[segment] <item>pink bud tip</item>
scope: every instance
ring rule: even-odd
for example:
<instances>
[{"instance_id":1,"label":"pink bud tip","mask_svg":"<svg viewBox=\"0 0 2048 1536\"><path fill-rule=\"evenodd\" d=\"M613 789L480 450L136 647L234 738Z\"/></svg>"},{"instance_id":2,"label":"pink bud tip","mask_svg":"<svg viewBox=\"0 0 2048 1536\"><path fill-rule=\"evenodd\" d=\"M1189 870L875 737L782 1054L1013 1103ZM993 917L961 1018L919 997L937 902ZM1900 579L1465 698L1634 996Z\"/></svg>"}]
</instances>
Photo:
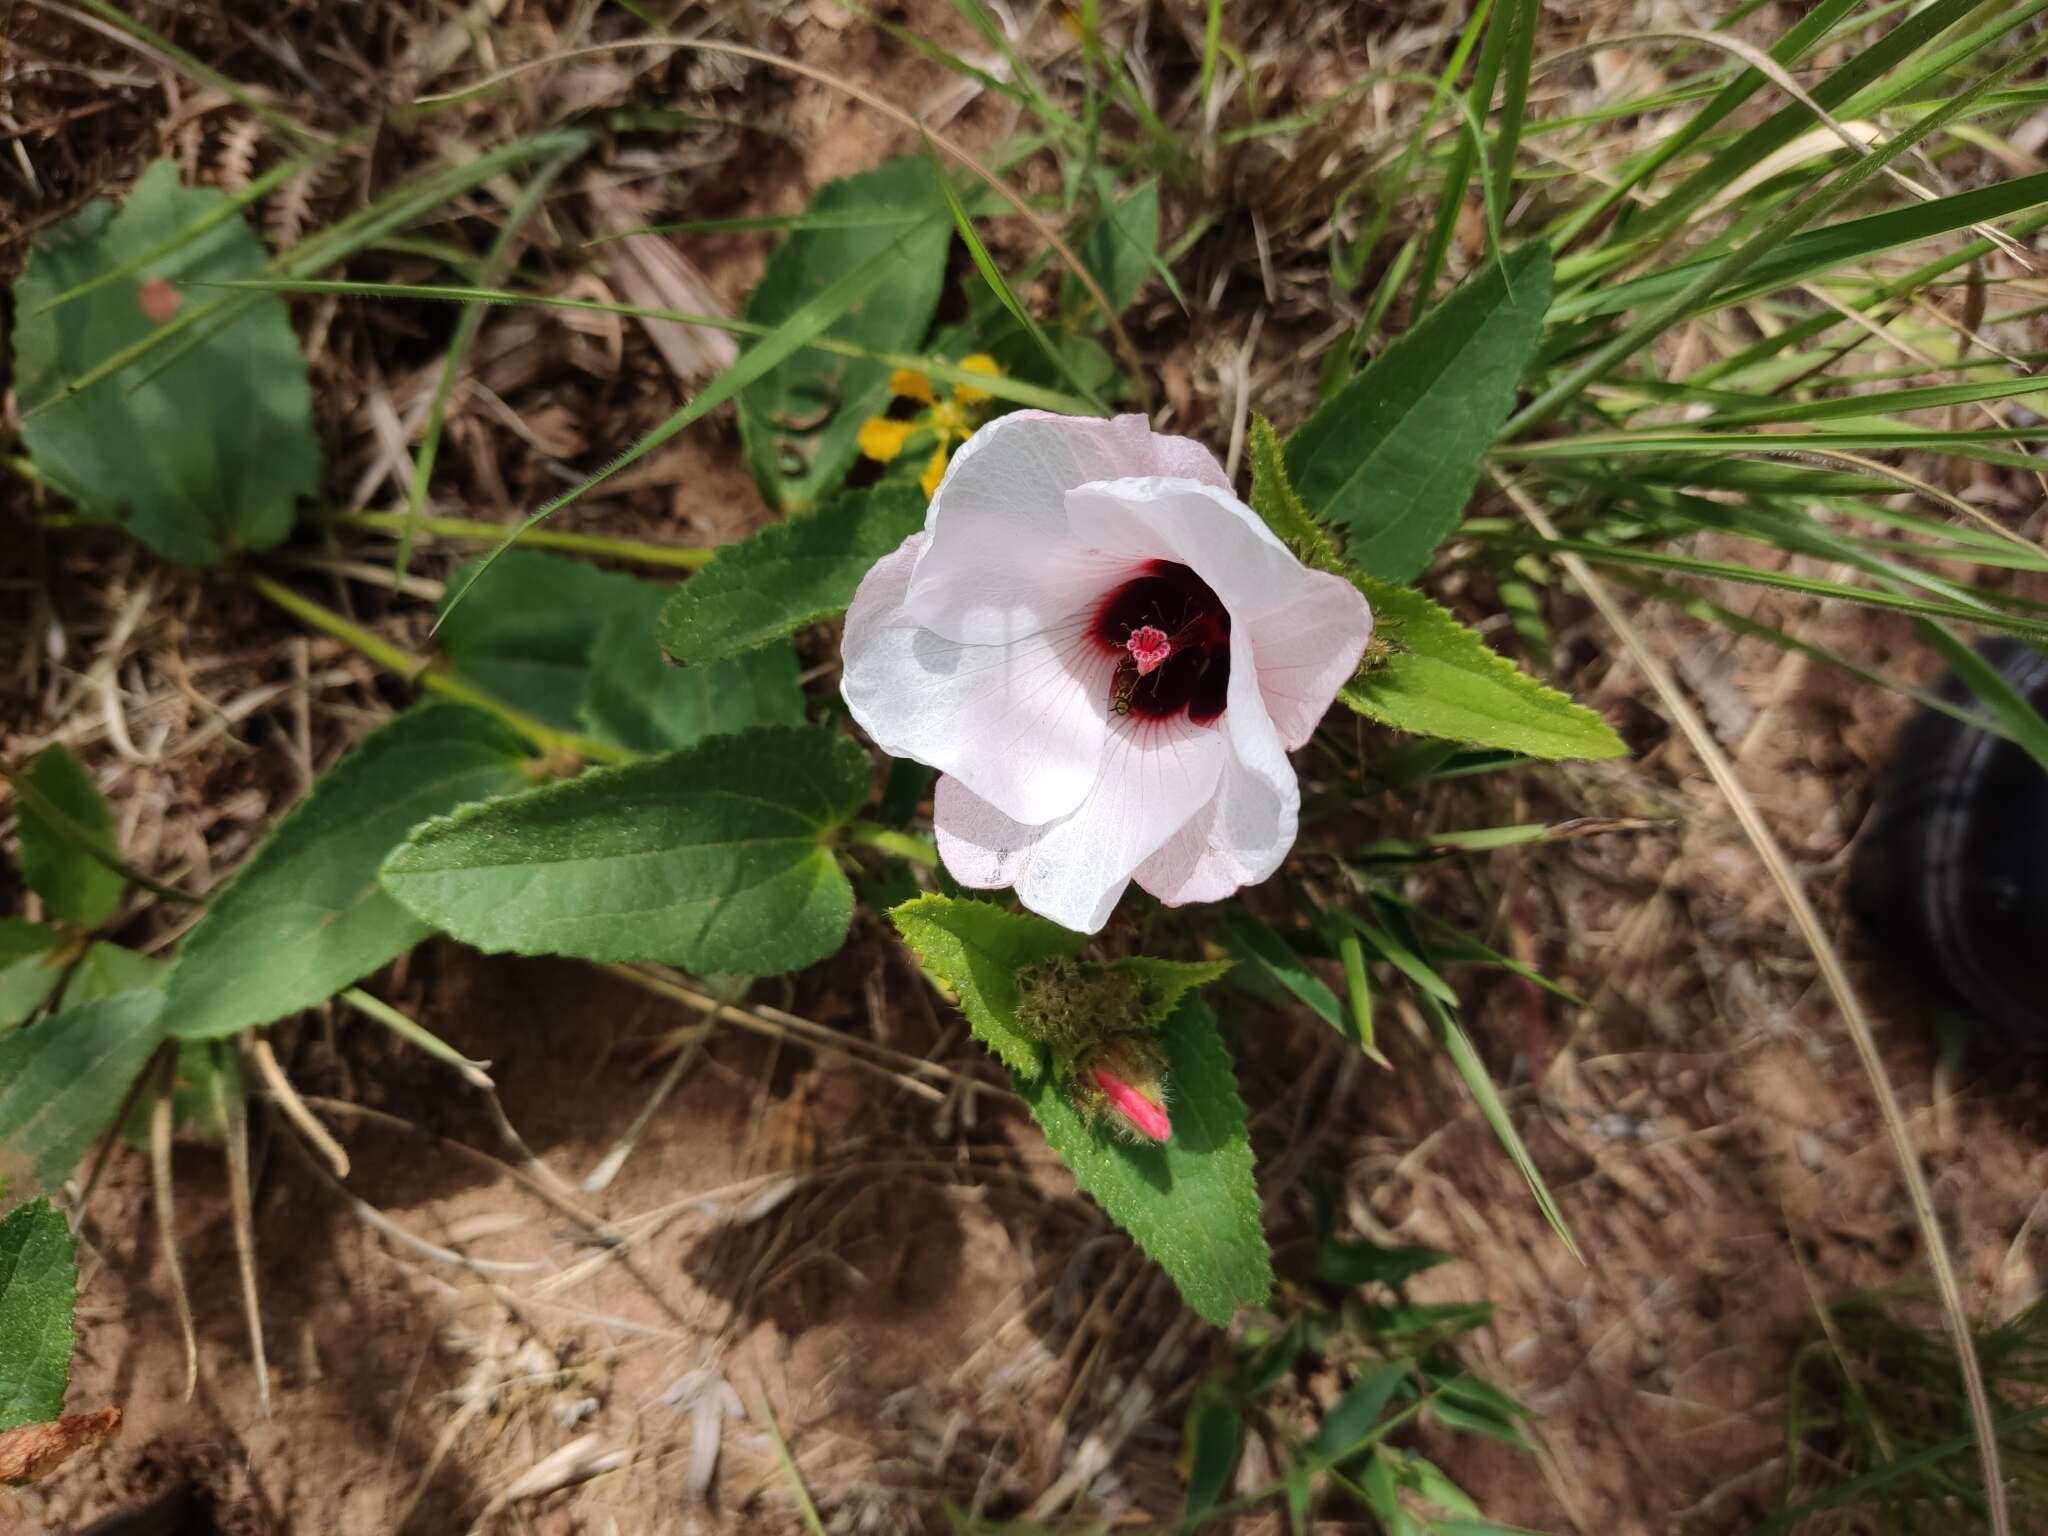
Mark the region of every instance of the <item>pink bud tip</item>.
<instances>
[{"instance_id":1,"label":"pink bud tip","mask_svg":"<svg viewBox=\"0 0 2048 1536\"><path fill-rule=\"evenodd\" d=\"M156 324L165 324L176 315L183 302L182 296L172 284L160 276L153 276L142 284L138 293L139 305L146 317Z\"/></svg>"},{"instance_id":2,"label":"pink bud tip","mask_svg":"<svg viewBox=\"0 0 2048 1536\"><path fill-rule=\"evenodd\" d=\"M1133 630L1126 643L1126 648L1133 659L1140 677L1146 676L1165 663L1172 653L1173 649L1169 636L1157 626L1146 625Z\"/></svg>"},{"instance_id":3,"label":"pink bud tip","mask_svg":"<svg viewBox=\"0 0 2048 1536\"><path fill-rule=\"evenodd\" d=\"M1113 1109L1128 1123L1151 1140L1162 1143L1169 1139L1171 1132L1170 1122L1164 1109L1105 1067L1097 1066L1091 1069L1091 1075Z\"/></svg>"}]
</instances>

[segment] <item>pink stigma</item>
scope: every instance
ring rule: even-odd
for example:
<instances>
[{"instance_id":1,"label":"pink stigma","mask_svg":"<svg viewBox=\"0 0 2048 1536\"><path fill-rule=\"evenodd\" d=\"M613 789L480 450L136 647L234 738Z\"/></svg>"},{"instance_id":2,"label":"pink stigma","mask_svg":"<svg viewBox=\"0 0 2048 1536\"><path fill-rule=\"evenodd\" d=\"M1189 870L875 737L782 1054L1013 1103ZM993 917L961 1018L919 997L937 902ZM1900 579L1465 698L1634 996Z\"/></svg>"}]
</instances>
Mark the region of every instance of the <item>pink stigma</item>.
<instances>
[{"instance_id":1,"label":"pink stigma","mask_svg":"<svg viewBox=\"0 0 2048 1536\"><path fill-rule=\"evenodd\" d=\"M1092 1077L1118 1115L1137 1130L1153 1141L1163 1143L1169 1139L1171 1132L1170 1122L1164 1109L1106 1068L1097 1066L1091 1069Z\"/></svg>"},{"instance_id":2,"label":"pink stigma","mask_svg":"<svg viewBox=\"0 0 2048 1536\"><path fill-rule=\"evenodd\" d=\"M1166 662L1173 652L1171 640L1163 630L1154 625L1144 625L1132 631L1125 646L1134 661L1139 677L1147 676Z\"/></svg>"}]
</instances>

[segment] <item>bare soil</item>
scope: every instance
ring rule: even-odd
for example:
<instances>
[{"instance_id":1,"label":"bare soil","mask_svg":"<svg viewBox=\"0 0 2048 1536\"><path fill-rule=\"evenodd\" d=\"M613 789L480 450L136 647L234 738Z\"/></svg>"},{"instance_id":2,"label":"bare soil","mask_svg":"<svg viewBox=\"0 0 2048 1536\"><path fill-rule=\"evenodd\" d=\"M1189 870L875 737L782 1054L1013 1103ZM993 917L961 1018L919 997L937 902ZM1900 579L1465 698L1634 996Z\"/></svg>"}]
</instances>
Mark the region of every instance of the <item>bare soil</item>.
<instances>
[{"instance_id":1,"label":"bare soil","mask_svg":"<svg viewBox=\"0 0 2048 1536\"><path fill-rule=\"evenodd\" d=\"M0 1524L57 1534L189 1489L158 1531L265 1533L799 1531L801 1485L831 1531L942 1530L941 1499L1001 1514L1143 1522L1179 1509L1179 1421L1195 1383L1229 1348L1071 1185L989 1064L876 923L864 918L833 962L750 998L836 1033L720 1024L584 966L491 959L430 943L376 988L491 1071L514 1145L484 1095L352 1015L332 1011L272 1032L287 1074L348 1150L340 1184L258 1116L255 1223L267 1383L257 1382L219 1151L181 1146L172 1219L196 1318L199 1374L191 1395L145 1158L119 1150L91 1204L73 1409L119 1403L127 1420L114 1445L0 1508ZM1550 599L1562 679L1628 732L1634 759L1455 784L1377 808L1383 835L1580 816L1633 818L1641 826L1418 872L1412 893L1484 928L1589 1002L1577 1009L1511 978L1468 980L1468 1016L1586 1258L1558 1242L1420 1021L1394 1002L1383 1025L1392 1074L1350 1056L1315 1021L1229 1004L1276 1244L1306 1231L1310 1176L1335 1180L1347 1230L1453 1253L1415 1293L1498 1304L1472 1363L1533 1407L1539 1458L1425 1429L1420 1442L1502 1522L1583 1533L1743 1531L1778 1499L1786 1367L1821 1298L1926 1274L1895 1166L1841 1025L1735 822L1596 619L1561 594ZM30 638L7 672L6 759L58 738L80 750L115 800L129 858L168 881L213 884L342 748L406 697L355 655L295 634L232 582L160 568L112 536L38 532L27 496L4 483L23 532L0 556L0 633ZM1912 989L1862 946L1842 910L1846 856L1904 710L1893 695L1656 611L1642 621L1708 716L1859 968L1974 1311L2002 1316L2041 1294L2048 1146L2036 1078L1982 1048L1940 1065ZM571 327L508 311L486 323L434 486L442 509L509 517L662 419L687 383L636 324ZM912 146L820 84L712 62L597 55L575 76L455 120L473 142L576 99L685 102L763 127L702 129L686 197L636 204L643 219L795 212L814 185ZM6 108L43 180L3 257L12 275L26 234L168 151L205 181L247 179L236 109L50 7L0 3L1 30L52 68ZM1137 324L1173 427L1227 442L1238 366L1266 385L1283 427L1315 316L1286 272L1262 279L1251 230L1230 222L1200 256L1210 298L1186 318L1162 303ZM335 504L390 506L410 476L401 432L436 373L453 314L310 301L298 310L315 363ZM440 10L386 6L373 41L347 9L298 5L277 22L318 91L263 49L255 10L140 12L214 65L337 126L380 99L385 71L443 34ZM684 435L568 526L711 544L741 536L764 517L727 420ZM726 13L730 30L922 110L950 100L954 76L832 6ZM1928 665L1910 627L1773 595L1757 614L1916 681ZM1307 29L1293 81L1309 90L1441 23L1393 11ZM737 310L770 240L745 236L683 244L706 300ZM315 568L306 579L363 620L417 641L425 604ZM379 161L265 206L269 225L329 215L401 168ZM517 1L487 7L524 54L582 39L588 17ZM581 1190L679 1060L681 1078L605 1188ZM899 19L954 48L977 46L949 6L915 4ZM529 255L570 282L620 280L564 242ZM988 99L969 101L950 131L987 144L1008 120ZM148 948L175 940L175 915L138 907L122 937ZM1158 8L1148 38L1182 60L1191 12ZM605 152L614 173L660 158L624 133ZM878 1066L874 1045L952 1074ZM1255 1446L1239 1486L1258 1487L1268 1465Z\"/></svg>"}]
</instances>

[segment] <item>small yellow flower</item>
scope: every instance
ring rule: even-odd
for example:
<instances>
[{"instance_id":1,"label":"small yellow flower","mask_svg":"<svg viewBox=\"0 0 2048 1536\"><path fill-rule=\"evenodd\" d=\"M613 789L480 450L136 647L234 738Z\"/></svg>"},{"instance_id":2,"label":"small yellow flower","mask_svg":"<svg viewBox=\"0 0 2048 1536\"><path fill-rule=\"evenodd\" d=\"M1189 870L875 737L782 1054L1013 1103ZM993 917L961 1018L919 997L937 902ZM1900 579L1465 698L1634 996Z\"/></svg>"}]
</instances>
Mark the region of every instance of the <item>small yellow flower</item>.
<instances>
[{"instance_id":1,"label":"small yellow flower","mask_svg":"<svg viewBox=\"0 0 2048 1536\"><path fill-rule=\"evenodd\" d=\"M934 495L945 473L949 456L949 446L943 442L935 450L920 478L920 485L928 499Z\"/></svg>"},{"instance_id":2,"label":"small yellow flower","mask_svg":"<svg viewBox=\"0 0 2048 1536\"><path fill-rule=\"evenodd\" d=\"M892 396L921 401L929 405L936 402L931 380L924 374L914 370L900 368L893 371L890 382Z\"/></svg>"},{"instance_id":3,"label":"small yellow flower","mask_svg":"<svg viewBox=\"0 0 2048 1536\"><path fill-rule=\"evenodd\" d=\"M999 366L990 355L977 353L962 358L959 366L964 370L988 376L999 376L1001 371ZM954 388L954 400L962 406L985 404L991 397L987 392L977 387L962 383Z\"/></svg>"},{"instance_id":4,"label":"small yellow flower","mask_svg":"<svg viewBox=\"0 0 2048 1536\"><path fill-rule=\"evenodd\" d=\"M861 453L866 457L885 463L892 461L900 455L912 435L920 429L914 421L876 417L865 421L859 430L858 443Z\"/></svg>"},{"instance_id":5,"label":"small yellow flower","mask_svg":"<svg viewBox=\"0 0 2048 1536\"><path fill-rule=\"evenodd\" d=\"M895 461L914 443L933 442L933 449L919 482L928 498L935 493L954 447L969 438L981 424L992 395L978 386L962 383L951 387L948 398L940 398L929 376L914 369L897 369L891 374L890 389L896 401L922 404L922 410L870 418L859 429L858 444L862 455L883 464ZM958 367L967 372L989 377L1000 376L1001 368L991 356L977 353L962 359Z\"/></svg>"}]
</instances>

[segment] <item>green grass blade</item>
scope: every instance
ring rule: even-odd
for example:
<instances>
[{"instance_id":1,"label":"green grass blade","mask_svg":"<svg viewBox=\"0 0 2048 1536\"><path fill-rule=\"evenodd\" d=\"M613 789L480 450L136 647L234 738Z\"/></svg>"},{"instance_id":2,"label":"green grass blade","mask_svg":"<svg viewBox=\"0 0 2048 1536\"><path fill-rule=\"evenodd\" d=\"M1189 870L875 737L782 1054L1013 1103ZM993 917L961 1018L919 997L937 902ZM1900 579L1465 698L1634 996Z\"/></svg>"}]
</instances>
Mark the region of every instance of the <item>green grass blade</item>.
<instances>
[{"instance_id":1,"label":"green grass blade","mask_svg":"<svg viewBox=\"0 0 2048 1536\"><path fill-rule=\"evenodd\" d=\"M460 591L451 592L439 618L444 621L502 553L522 534L582 497L712 411L815 338L889 279L898 258L892 246L883 248L822 289L765 337L741 353L738 359L671 416L598 471L568 491L544 504L478 563L475 573Z\"/></svg>"},{"instance_id":2,"label":"green grass blade","mask_svg":"<svg viewBox=\"0 0 2048 1536\"><path fill-rule=\"evenodd\" d=\"M218 285L263 291L556 308L678 322L760 339L774 336L779 328L727 316L459 285L402 284L317 280L258 280ZM965 384L1012 403L1067 414L1089 414L1090 406L1086 400L1006 375L982 374L943 357L876 350L826 334L806 340L803 347L917 371L956 385Z\"/></svg>"}]
</instances>

